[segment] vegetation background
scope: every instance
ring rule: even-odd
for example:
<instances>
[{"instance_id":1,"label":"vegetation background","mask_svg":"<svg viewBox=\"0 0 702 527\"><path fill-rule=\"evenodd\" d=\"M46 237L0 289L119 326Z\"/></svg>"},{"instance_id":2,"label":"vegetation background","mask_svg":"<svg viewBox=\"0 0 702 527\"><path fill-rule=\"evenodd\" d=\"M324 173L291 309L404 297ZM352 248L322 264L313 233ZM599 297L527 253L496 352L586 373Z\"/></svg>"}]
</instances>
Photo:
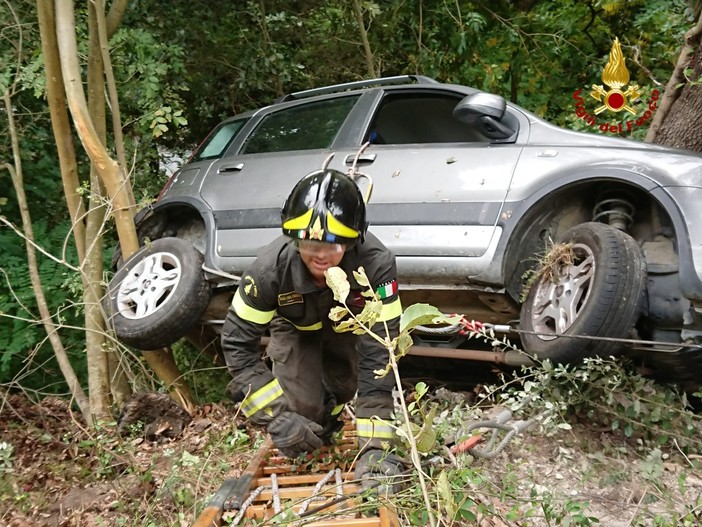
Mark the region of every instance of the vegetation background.
<instances>
[{"instance_id":1,"label":"vegetation background","mask_svg":"<svg viewBox=\"0 0 702 527\"><path fill-rule=\"evenodd\" d=\"M286 1L210 2L130 0L109 44L128 162L126 169L139 206L153 200L174 170L222 118L269 103L286 93L322 85L400 74L423 74L443 81L469 85L498 94L559 125L582 130L589 126L575 115L573 92L598 84L614 38L619 37L633 84L639 84L647 101L653 89L664 90L680 53L684 35L695 23L696 11L685 0L635 1L606 0L550 2L542 1L457 2L439 1ZM71 220L66 205L49 114L36 4L21 0L3 0L0 12L0 91L11 93L28 205L37 244L55 259L39 254L38 267L48 304L73 366L83 384L87 379L83 286L78 272L63 264L78 265ZM40 319L30 279L24 242L11 226L20 226L20 206L7 169L0 170L0 245L3 257L0 263L0 386L17 386L41 394L64 394L68 392ZM83 72L87 69L88 44L87 4L77 2L76 23ZM0 159L5 164L13 159L6 109L0 113ZM90 197L90 161L79 147L77 169L84 202ZM109 262L117 237L109 223L105 230L104 261ZM635 134L642 140L647 127L638 127ZM108 150L115 152L115 146L108 137Z\"/></svg>"},{"instance_id":2,"label":"vegetation background","mask_svg":"<svg viewBox=\"0 0 702 527\"><path fill-rule=\"evenodd\" d=\"M47 46L45 16L61 18L70 7L77 45L74 55L78 80L62 72L67 87L85 86L93 119L106 152L128 181L135 211L154 198L176 168L223 117L271 103L279 96L302 89L381 76L419 74L496 93L561 126L598 133L575 114L573 92L599 83L614 38L619 37L632 83L640 86L643 100L650 100L653 89L665 94L654 120L626 135L702 151L698 114L702 109L700 95L699 2L682 0L568 0L460 1L438 0L256 0L232 2L128 0L77 2L62 0L0 0L0 90L4 103L0 111L0 395L21 392L36 402L51 394L75 401L89 422L95 416L110 420L132 390L158 389L163 378L154 378L142 356L108 339L95 342L91 312L105 287L119 230L111 220L119 211L97 161L75 128L63 128L57 135L50 87L55 76L45 74L64 32ZM179 368L186 372L185 400L193 404L222 400L226 374L184 344L174 348ZM66 190L65 143L73 144L75 186ZM95 356L117 357L118 365L104 366L105 383L95 383ZM81 241L78 231L93 225L93 234ZM86 266L91 250L99 262ZM40 284L46 303L44 310L36 284ZM62 364L57 348L65 350L66 362ZM81 406L80 393L85 391L89 400ZM61 48L61 65L65 67L67 54ZM36 260L36 276L32 275L32 259ZM65 374L69 365L75 377Z\"/></svg>"}]
</instances>

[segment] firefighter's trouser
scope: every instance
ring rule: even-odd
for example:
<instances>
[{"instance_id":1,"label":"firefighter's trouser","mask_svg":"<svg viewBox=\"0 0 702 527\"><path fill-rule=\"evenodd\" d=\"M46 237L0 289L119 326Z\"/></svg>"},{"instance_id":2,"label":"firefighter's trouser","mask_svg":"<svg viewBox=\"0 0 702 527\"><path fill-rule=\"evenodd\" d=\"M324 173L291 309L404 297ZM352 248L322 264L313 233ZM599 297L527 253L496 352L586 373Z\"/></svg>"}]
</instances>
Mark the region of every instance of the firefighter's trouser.
<instances>
[{"instance_id":1,"label":"firefighter's trouser","mask_svg":"<svg viewBox=\"0 0 702 527\"><path fill-rule=\"evenodd\" d=\"M351 333L337 333L327 326L321 330L313 331L300 330L286 320L276 316L272 321L270 327L270 341L266 351L273 363L273 373L278 380L288 401L291 410L323 425L333 418L332 407L351 401L356 392L358 381L358 361L355 345L356 337Z\"/></svg>"}]
</instances>

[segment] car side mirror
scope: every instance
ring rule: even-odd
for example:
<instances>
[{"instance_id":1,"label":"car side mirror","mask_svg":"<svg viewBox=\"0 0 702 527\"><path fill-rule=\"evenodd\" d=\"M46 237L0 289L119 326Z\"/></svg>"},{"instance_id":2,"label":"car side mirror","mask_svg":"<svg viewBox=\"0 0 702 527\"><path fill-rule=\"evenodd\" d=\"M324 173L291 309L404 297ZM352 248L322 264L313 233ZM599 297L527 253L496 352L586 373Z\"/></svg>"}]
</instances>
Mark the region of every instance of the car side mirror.
<instances>
[{"instance_id":1,"label":"car side mirror","mask_svg":"<svg viewBox=\"0 0 702 527\"><path fill-rule=\"evenodd\" d=\"M505 99L497 95L486 93L474 93L463 98L455 107L453 111L453 116L460 121L472 120L477 116L487 115L496 119L500 120L504 114L506 107L506 103Z\"/></svg>"},{"instance_id":2,"label":"car side mirror","mask_svg":"<svg viewBox=\"0 0 702 527\"><path fill-rule=\"evenodd\" d=\"M505 99L497 95L482 92L472 94L465 97L456 105L453 111L453 115L457 120L471 124L477 127L481 133L491 140L507 140L512 138L516 134L516 130L504 121L506 107L506 103Z\"/></svg>"}]
</instances>

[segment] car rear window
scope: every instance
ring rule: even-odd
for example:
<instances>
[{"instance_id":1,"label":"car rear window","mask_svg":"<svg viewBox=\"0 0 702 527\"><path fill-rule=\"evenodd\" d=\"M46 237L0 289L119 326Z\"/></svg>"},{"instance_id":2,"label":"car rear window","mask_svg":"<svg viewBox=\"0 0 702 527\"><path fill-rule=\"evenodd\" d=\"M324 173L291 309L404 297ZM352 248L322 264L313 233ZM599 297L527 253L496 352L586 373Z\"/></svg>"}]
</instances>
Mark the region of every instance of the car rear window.
<instances>
[{"instance_id":1,"label":"car rear window","mask_svg":"<svg viewBox=\"0 0 702 527\"><path fill-rule=\"evenodd\" d=\"M246 140L241 153L249 154L329 148L346 118L358 99L358 94L302 104L271 113L263 118L261 122Z\"/></svg>"},{"instance_id":2,"label":"car rear window","mask_svg":"<svg viewBox=\"0 0 702 527\"><path fill-rule=\"evenodd\" d=\"M207 159L220 158L236 136L248 119L239 119L237 120L225 122L219 125L201 145L193 157L193 161L197 161Z\"/></svg>"}]
</instances>

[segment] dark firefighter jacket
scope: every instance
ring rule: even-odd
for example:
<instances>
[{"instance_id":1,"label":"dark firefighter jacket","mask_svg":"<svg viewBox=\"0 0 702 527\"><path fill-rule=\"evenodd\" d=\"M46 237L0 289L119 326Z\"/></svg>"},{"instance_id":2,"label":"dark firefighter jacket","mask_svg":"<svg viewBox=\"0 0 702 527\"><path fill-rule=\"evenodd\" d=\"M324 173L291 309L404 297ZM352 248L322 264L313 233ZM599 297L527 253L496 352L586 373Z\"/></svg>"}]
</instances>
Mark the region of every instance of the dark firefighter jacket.
<instances>
[{"instance_id":1,"label":"dark firefighter jacket","mask_svg":"<svg viewBox=\"0 0 702 527\"><path fill-rule=\"evenodd\" d=\"M318 331L332 323L328 316L330 309L337 304L330 289L316 285L295 247L287 236L281 236L262 249L254 263L243 276L227 314L222 335L222 342L225 359L235 381L242 385L250 385L249 394L242 404L242 411L256 422L264 424L281 411L286 409L282 390L270 371L261 360L260 339L276 314L287 320L300 331ZM356 342L359 369L358 394L356 407L357 431L361 446L370 441L372 447L392 440L394 433L387 421L393 409L392 390L394 383L392 374L378 380L374 371L385 369L388 363L388 350L369 335L359 335ZM391 339L397 335L402 310L397 291L395 257L373 234L367 233L364 240L346 251L339 265L346 273L351 289L346 305L359 313L365 302L360 293L363 289L355 280L352 272L363 266L372 286L383 300L383 308L380 318L372 329L378 335L385 337L383 322L387 323Z\"/></svg>"}]
</instances>

